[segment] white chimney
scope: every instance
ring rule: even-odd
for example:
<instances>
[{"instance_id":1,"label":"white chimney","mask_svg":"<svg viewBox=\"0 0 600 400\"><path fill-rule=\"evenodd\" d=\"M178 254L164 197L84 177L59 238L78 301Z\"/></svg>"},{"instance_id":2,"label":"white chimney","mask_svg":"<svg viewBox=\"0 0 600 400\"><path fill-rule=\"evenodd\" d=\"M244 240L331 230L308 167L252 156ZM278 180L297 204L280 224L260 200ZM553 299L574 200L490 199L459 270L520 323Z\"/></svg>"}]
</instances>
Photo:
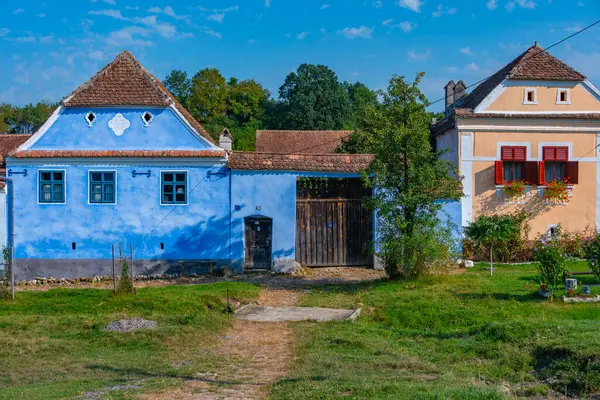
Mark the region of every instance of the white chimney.
<instances>
[{"instance_id":1,"label":"white chimney","mask_svg":"<svg viewBox=\"0 0 600 400\"><path fill-rule=\"evenodd\" d=\"M233 140L232 136L227 128L224 128L219 138L219 146L228 152L232 152L232 146Z\"/></svg>"}]
</instances>

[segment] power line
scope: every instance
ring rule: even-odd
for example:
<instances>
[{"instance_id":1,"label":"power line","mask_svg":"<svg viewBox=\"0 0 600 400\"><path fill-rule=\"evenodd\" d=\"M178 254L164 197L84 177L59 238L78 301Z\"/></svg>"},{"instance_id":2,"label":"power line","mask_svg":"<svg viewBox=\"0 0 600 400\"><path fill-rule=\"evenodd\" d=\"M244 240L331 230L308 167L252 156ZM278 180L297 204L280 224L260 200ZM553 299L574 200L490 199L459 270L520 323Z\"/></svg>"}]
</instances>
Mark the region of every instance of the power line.
<instances>
[{"instance_id":1,"label":"power line","mask_svg":"<svg viewBox=\"0 0 600 400\"><path fill-rule=\"evenodd\" d=\"M528 56L521 61L524 63L542 53L546 52L552 48L557 46L574 37L586 31L599 24L600 20L599 20L579 30L544 49L540 48L536 53ZM466 90L470 88L486 81L491 78L494 74L482 79L466 87ZM446 96L433 102L429 104L430 106L446 99L447 96Z\"/></svg>"}]
</instances>

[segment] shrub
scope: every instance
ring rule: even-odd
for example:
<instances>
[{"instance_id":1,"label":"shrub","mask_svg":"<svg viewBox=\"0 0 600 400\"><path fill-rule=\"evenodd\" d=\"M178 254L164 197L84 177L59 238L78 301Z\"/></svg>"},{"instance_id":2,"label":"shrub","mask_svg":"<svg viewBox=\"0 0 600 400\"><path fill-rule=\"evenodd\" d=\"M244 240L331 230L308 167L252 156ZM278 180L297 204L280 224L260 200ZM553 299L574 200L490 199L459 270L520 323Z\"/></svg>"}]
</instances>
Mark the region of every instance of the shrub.
<instances>
[{"instance_id":1,"label":"shrub","mask_svg":"<svg viewBox=\"0 0 600 400\"><path fill-rule=\"evenodd\" d=\"M10 285L10 267L11 269L10 260L10 253L8 247L3 247L2 251L3 255L4 269L4 273L0 275L0 281L2 281L0 284L0 300L12 299L12 295Z\"/></svg>"},{"instance_id":2,"label":"shrub","mask_svg":"<svg viewBox=\"0 0 600 400\"><path fill-rule=\"evenodd\" d=\"M122 263L121 273L120 278L118 282L117 293L132 293L133 289L133 283L131 275L130 277L130 272L128 263L125 258Z\"/></svg>"},{"instance_id":3,"label":"shrub","mask_svg":"<svg viewBox=\"0 0 600 400\"><path fill-rule=\"evenodd\" d=\"M600 278L600 235L596 235L587 241L586 249L588 262L590 269L599 280Z\"/></svg>"},{"instance_id":4,"label":"shrub","mask_svg":"<svg viewBox=\"0 0 600 400\"><path fill-rule=\"evenodd\" d=\"M559 241L543 235L537 243L534 253L535 259L538 263L538 270L541 284L545 285L551 290L556 289L561 286L567 272L566 265L567 267L568 257L565 252Z\"/></svg>"}]
</instances>

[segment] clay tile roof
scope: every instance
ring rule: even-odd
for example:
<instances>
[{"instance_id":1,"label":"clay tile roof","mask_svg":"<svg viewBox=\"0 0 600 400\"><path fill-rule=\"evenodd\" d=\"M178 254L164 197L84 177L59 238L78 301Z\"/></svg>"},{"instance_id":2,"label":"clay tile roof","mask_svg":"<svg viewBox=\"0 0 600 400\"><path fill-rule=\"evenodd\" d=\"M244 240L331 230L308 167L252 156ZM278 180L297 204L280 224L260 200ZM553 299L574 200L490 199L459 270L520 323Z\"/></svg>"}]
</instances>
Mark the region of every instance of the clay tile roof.
<instances>
[{"instance_id":1,"label":"clay tile roof","mask_svg":"<svg viewBox=\"0 0 600 400\"><path fill-rule=\"evenodd\" d=\"M215 143L211 136L205 130L166 88L163 84L138 62L130 52L124 51L118 55L115 59L87 82L74 91L71 95L63 100L63 106L68 107L98 107L121 106L136 106L167 107L173 104L195 130L213 143Z\"/></svg>"},{"instance_id":2,"label":"clay tile roof","mask_svg":"<svg viewBox=\"0 0 600 400\"><path fill-rule=\"evenodd\" d=\"M248 152L233 152L228 161L228 167L235 170L269 170L292 171L321 172L337 172L356 173L367 168L375 156L364 154L280 154Z\"/></svg>"},{"instance_id":3,"label":"clay tile roof","mask_svg":"<svg viewBox=\"0 0 600 400\"><path fill-rule=\"evenodd\" d=\"M62 158L66 157L71 158L104 158L108 157L121 158L133 157L144 158L221 158L227 156L224 150L154 150L69 150L62 151L48 150L22 150L11 153L11 156L17 158Z\"/></svg>"},{"instance_id":4,"label":"clay tile roof","mask_svg":"<svg viewBox=\"0 0 600 400\"><path fill-rule=\"evenodd\" d=\"M0 164L4 164L5 157L12 151L29 139L32 136L28 134L0 134Z\"/></svg>"},{"instance_id":5,"label":"clay tile roof","mask_svg":"<svg viewBox=\"0 0 600 400\"><path fill-rule=\"evenodd\" d=\"M256 136L256 152L284 154L325 154L334 153L344 138L348 137L353 131L341 130L258 130Z\"/></svg>"},{"instance_id":6,"label":"clay tile roof","mask_svg":"<svg viewBox=\"0 0 600 400\"><path fill-rule=\"evenodd\" d=\"M446 118L431 127L434 136L454 127L455 114L466 117L476 114L470 112L475 108L500 84L506 79L513 80L569 81L585 81L586 77L553 56L545 50L540 47L536 44L528 49L476 87L462 102L457 109ZM501 117L501 115L496 115L496 117ZM525 117L521 115L518 117Z\"/></svg>"}]
</instances>

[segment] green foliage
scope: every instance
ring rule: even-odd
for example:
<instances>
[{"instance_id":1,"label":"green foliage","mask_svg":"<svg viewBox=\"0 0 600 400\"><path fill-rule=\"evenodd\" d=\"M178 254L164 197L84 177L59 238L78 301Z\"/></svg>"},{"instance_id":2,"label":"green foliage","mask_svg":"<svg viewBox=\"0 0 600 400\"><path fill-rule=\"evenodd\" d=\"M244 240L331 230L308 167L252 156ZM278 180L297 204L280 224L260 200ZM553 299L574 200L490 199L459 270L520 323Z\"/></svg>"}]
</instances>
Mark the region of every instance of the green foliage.
<instances>
[{"instance_id":1,"label":"green foliage","mask_svg":"<svg viewBox=\"0 0 600 400\"><path fill-rule=\"evenodd\" d=\"M130 271L128 263L126 259L123 259L121 267L121 273L118 281L117 292L119 294L131 294L133 291L133 280Z\"/></svg>"},{"instance_id":2,"label":"green foliage","mask_svg":"<svg viewBox=\"0 0 600 400\"><path fill-rule=\"evenodd\" d=\"M562 286L563 282L568 271L567 267L569 259L560 241L549 238L544 234L537 242L534 253L535 260L537 261L539 276L541 283L550 289L555 290ZM557 231L555 235L561 235Z\"/></svg>"},{"instance_id":3,"label":"green foliage","mask_svg":"<svg viewBox=\"0 0 600 400\"><path fill-rule=\"evenodd\" d=\"M4 133L31 134L38 130L54 111L58 104L41 101L34 105L30 104L20 107L15 107L5 104L0 105L0 133Z\"/></svg>"},{"instance_id":4,"label":"green foliage","mask_svg":"<svg viewBox=\"0 0 600 400\"><path fill-rule=\"evenodd\" d=\"M345 124L345 128L350 129L355 129L357 125L359 118L363 115L367 108L376 106L378 102L377 92L368 88L366 85L360 82L356 82L353 84L345 81L343 85L348 94L351 106L351 112L348 119Z\"/></svg>"},{"instance_id":5,"label":"green foliage","mask_svg":"<svg viewBox=\"0 0 600 400\"><path fill-rule=\"evenodd\" d=\"M3 281L0 284L0 300L4 300L11 299L12 295L10 286L10 282L11 270L12 266L10 263L10 249L4 246L2 249L4 273L0 275L0 281Z\"/></svg>"},{"instance_id":6,"label":"green foliage","mask_svg":"<svg viewBox=\"0 0 600 400\"><path fill-rule=\"evenodd\" d=\"M187 106L191 90L192 85L191 81L188 77L186 72L181 70L173 70L166 78L163 82L165 86L182 105Z\"/></svg>"},{"instance_id":7,"label":"green foliage","mask_svg":"<svg viewBox=\"0 0 600 400\"><path fill-rule=\"evenodd\" d=\"M248 80L238 81L233 78L229 80L228 89L229 87L227 100L228 106L228 113L237 120L240 125L252 121L259 121L264 118L265 106L270 97L270 92L261 86L261 84L254 80Z\"/></svg>"},{"instance_id":8,"label":"green foliage","mask_svg":"<svg viewBox=\"0 0 600 400\"><path fill-rule=\"evenodd\" d=\"M527 215L521 211L514 214L492 215L484 215L480 216L468 226L464 230L466 237L474 242L476 249L480 249L484 248L489 249L490 265L493 264L494 249L510 253L512 252L517 253L524 247L525 223Z\"/></svg>"},{"instance_id":9,"label":"green foliage","mask_svg":"<svg viewBox=\"0 0 600 400\"><path fill-rule=\"evenodd\" d=\"M227 108L227 95L228 87L225 79L216 68L205 68L193 76L191 92L189 98L189 107L192 114L197 120L204 123L209 121L213 118L225 115Z\"/></svg>"},{"instance_id":10,"label":"green foliage","mask_svg":"<svg viewBox=\"0 0 600 400\"><path fill-rule=\"evenodd\" d=\"M453 166L440 158L441 154L432 151L429 132L430 118L426 108L428 103L418 86L424 74L418 74L414 82L406 82L403 77L393 76L386 91L378 92L382 102L369 106L359 120L357 129L349 141L357 152L375 154L375 159L363 175L367 186L376 189L368 205L375 209L378 215L377 236L381 246L377 253L384 263L390 277L419 275L441 257L448 257L451 246L451 227L444 224L439 215L443 206L439 199L454 200L460 199L459 181L451 176Z\"/></svg>"},{"instance_id":11,"label":"green foliage","mask_svg":"<svg viewBox=\"0 0 600 400\"><path fill-rule=\"evenodd\" d=\"M301 64L296 71L289 74L286 78L284 83L279 90L280 102L278 106L278 117L286 129L321 130L330 130L343 129L346 124L351 113L351 106L348 93L338 79L337 75L330 69L323 65Z\"/></svg>"},{"instance_id":12,"label":"green foliage","mask_svg":"<svg viewBox=\"0 0 600 400\"><path fill-rule=\"evenodd\" d=\"M587 240L586 252L587 256L588 264L590 269L599 280L600 278L600 235L598 234Z\"/></svg>"}]
</instances>

